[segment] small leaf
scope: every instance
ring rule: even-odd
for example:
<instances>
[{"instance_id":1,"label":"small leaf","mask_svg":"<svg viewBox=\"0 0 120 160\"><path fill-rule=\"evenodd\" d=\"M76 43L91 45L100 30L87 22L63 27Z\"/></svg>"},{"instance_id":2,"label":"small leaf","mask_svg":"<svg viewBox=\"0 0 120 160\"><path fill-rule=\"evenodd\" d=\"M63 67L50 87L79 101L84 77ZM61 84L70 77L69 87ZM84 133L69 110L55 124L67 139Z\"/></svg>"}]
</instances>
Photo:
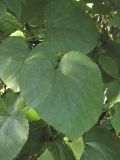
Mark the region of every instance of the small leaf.
<instances>
[{"instance_id":1,"label":"small leaf","mask_svg":"<svg viewBox=\"0 0 120 160\"><path fill-rule=\"evenodd\" d=\"M7 12L6 12L2 18L0 20L0 28L1 32L2 32L6 35L13 33L14 31L20 29L21 26L17 18L13 15Z\"/></svg>"},{"instance_id":2,"label":"small leaf","mask_svg":"<svg viewBox=\"0 0 120 160\"><path fill-rule=\"evenodd\" d=\"M112 117L111 120L112 125L115 130L117 136L120 132L120 103L118 103L116 104L112 107L115 111L115 112Z\"/></svg>"},{"instance_id":3,"label":"small leaf","mask_svg":"<svg viewBox=\"0 0 120 160\"><path fill-rule=\"evenodd\" d=\"M63 142L60 140L56 138L57 139L53 139L53 141L47 144L48 149L51 151L53 156L55 160L59 159L62 160L75 160L75 157L73 153L69 147Z\"/></svg>"},{"instance_id":4,"label":"small leaf","mask_svg":"<svg viewBox=\"0 0 120 160\"><path fill-rule=\"evenodd\" d=\"M21 4L19 0L11 0L13 1L8 0L4 0L5 3L9 10L13 11L19 18L21 15Z\"/></svg>"},{"instance_id":5,"label":"small leaf","mask_svg":"<svg viewBox=\"0 0 120 160\"><path fill-rule=\"evenodd\" d=\"M119 12L115 15L114 15L110 22L110 26L113 26L120 27L120 12Z\"/></svg>"},{"instance_id":6,"label":"small leaf","mask_svg":"<svg viewBox=\"0 0 120 160\"><path fill-rule=\"evenodd\" d=\"M109 75L113 77L117 77L119 72L117 63L116 62L113 58L106 56L101 55L99 58L99 63L104 71Z\"/></svg>"},{"instance_id":7,"label":"small leaf","mask_svg":"<svg viewBox=\"0 0 120 160\"><path fill-rule=\"evenodd\" d=\"M80 160L80 158L82 155L84 151L84 147L83 138L81 137L72 142L66 142L69 147L70 147L73 152L75 156L76 160Z\"/></svg>"},{"instance_id":8,"label":"small leaf","mask_svg":"<svg viewBox=\"0 0 120 160\"><path fill-rule=\"evenodd\" d=\"M5 13L7 9L5 5L5 4L0 1L0 20L2 18Z\"/></svg>"},{"instance_id":9,"label":"small leaf","mask_svg":"<svg viewBox=\"0 0 120 160\"><path fill-rule=\"evenodd\" d=\"M47 159L51 160L55 160L54 159L50 151L49 152L47 148L43 154L42 154L38 160L49 160Z\"/></svg>"},{"instance_id":10,"label":"small leaf","mask_svg":"<svg viewBox=\"0 0 120 160\"><path fill-rule=\"evenodd\" d=\"M0 98L0 116L2 116L6 114L6 108L7 110L5 102L1 99L3 98Z\"/></svg>"},{"instance_id":11,"label":"small leaf","mask_svg":"<svg viewBox=\"0 0 120 160\"><path fill-rule=\"evenodd\" d=\"M114 80L116 81L113 81L108 84L107 93L107 99L109 103L110 106L113 106L115 103L120 102L120 81L118 80Z\"/></svg>"},{"instance_id":12,"label":"small leaf","mask_svg":"<svg viewBox=\"0 0 120 160\"><path fill-rule=\"evenodd\" d=\"M29 122L29 135L27 140L25 144L19 154L18 154L16 159L18 160L25 159L23 160L28 160L30 156L31 158L32 159L36 159L34 158L39 156L38 155L42 154L44 152L45 148L45 142L49 140L49 134L48 125L44 122L41 120L39 121L33 122Z\"/></svg>"}]
</instances>

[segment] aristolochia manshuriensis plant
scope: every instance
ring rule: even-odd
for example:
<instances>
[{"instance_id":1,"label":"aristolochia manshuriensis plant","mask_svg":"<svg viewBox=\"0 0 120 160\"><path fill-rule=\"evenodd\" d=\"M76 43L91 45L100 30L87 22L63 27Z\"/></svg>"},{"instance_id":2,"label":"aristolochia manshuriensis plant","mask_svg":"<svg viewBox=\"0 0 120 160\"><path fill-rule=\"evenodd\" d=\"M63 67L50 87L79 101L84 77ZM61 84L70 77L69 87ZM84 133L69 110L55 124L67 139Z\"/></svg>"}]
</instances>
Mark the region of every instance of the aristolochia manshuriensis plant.
<instances>
[{"instance_id":1,"label":"aristolochia manshuriensis plant","mask_svg":"<svg viewBox=\"0 0 120 160\"><path fill-rule=\"evenodd\" d=\"M120 128L120 0L79 0L81 1L73 0L0 0L0 160L120 160L120 142L119 138Z\"/></svg>"}]
</instances>

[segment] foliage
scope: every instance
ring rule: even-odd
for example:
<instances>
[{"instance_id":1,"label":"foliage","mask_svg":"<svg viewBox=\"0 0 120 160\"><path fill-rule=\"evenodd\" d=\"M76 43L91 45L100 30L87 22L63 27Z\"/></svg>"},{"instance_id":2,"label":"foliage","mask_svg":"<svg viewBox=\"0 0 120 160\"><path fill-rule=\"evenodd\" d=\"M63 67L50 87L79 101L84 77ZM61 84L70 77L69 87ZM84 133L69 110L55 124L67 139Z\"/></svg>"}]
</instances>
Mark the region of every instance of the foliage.
<instances>
[{"instance_id":1,"label":"foliage","mask_svg":"<svg viewBox=\"0 0 120 160\"><path fill-rule=\"evenodd\" d=\"M0 0L0 160L91 160L119 160L120 158L120 67L120 4L119 0L57 0L4 0Z\"/></svg>"}]
</instances>

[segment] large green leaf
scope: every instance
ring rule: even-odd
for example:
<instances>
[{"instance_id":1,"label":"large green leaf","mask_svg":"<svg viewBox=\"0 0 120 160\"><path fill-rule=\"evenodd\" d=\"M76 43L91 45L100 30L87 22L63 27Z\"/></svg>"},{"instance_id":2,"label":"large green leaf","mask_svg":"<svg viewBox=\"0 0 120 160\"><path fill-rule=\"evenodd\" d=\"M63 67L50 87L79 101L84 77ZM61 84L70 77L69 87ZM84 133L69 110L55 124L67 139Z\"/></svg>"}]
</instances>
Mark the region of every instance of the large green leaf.
<instances>
[{"instance_id":1,"label":"large green leaf","mask_svg":"<svg viewBox=\"0 0 120 160\"><path fill-rule=\"evenodd\" d=\"M8 109L4 115L0 116L0 156L1 160L13 160L14 156L15 158L16 156L22 148L26 141L27 140L29 128L27 119L21 115L21 114L17 112L16 108L18 107L18 99L15 98L14 101L13 106L11 102L6 106ZM0 104L1 106L1 102Z\"/></svg>"},{"instance_id":2,"label":"large green leaf","mask_svg":"<svg viewBox=\"0 0 120 160\"><path fill-rule=\"evenodd\" d=\"M92 129L91 131L86 134L84 138L85 144L85 150L81 158L81 160L119 160L120 158L120 145L119 143L112 134L112 133L104 128L97 128L99 127Z\"/></svg>"},{"instance_id":3,"label":"large green leaf","mask_svg":"<svg viewBox=\"0 0 120 160\"><path fill-rule=\"evenodd\" d=\"M1 44L0 45L0 78L6 83L8 87L12 89L16 92L20 91L19 90L18 82L17 81L17 77L19 76L20 72L21 69L27 55L28 49L28 48L27 44L23 38L19 37L11 37L7 39Z\"/></svg>"},{"instance_id":4,"label":"large green leaf","mask_svg":"<svg viewBox=\"0 0 120 160\"><path fill-rule=\"evenodd\" d=\"M7 0L3 0L8 8L8 9L12 11L19 17L21 16L21 5L20 0L11 0L13 1Z\"/></svg>"},{"instance_id":5,"label":"large green leaf","mask_svg":"<svg viewBox=\"0 0 120 160\"><path fill-rule=\"evenodd\" d=\"M115 111L115 112L112 117L111 120L112 125L115 130L117 135L120 133L120 103L116 103L118 104L115 104L113 108Z\"/></svg>"},{"instance_id":6,"label":"large green leaf","mask_svg":"<svg viewBox=\"0 0 120 160\"><path fill-rule=\"evenodd\" d=\"M93 126L96 122L100 114L102 109L103 93L103 86L100 72L96 64L85 55L78 52L73 52L71 51L63 56L61 61L58 66L54 66L48 58L44 54L40 54L40 52L35 53L26 61L21 74L19 83L21 88L22 93L28 106L35 108L40 114L42 118L55 128L73 138L78 137L84 133Z\"/></svg>"},{"instance_id":7,"label":"large green leaf","mask_svg":"<svg viewBox=\"0 0 120 160\"><path fill-rule=\"evenodd\" d=\"M98 33L96 29L95 24L91 18L78 7L70 0L65 0L67 1L61 0L52 0L54 1L50 1L46 7L44 12L46 20L47 26L48 26L46 32L46 41L48 41L51 45L55 47L57 51L66 52L70 51L71 50L75 50L79 51L83 53L87 53L89 52L96 46L98 37Z\"/></svg>"}]
</instances>

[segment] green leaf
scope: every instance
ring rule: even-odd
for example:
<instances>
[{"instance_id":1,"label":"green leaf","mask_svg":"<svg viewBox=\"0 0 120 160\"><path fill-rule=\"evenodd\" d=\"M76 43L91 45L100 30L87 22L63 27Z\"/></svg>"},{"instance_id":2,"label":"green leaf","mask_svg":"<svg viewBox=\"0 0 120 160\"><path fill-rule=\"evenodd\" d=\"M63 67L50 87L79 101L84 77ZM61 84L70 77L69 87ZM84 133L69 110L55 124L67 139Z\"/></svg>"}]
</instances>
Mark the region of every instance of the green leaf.
<instances>
[{"instance_id":1,"label":"green leaf","mask_svg":"<svg viewBox=\"0 0 120 160\"><path fill-rule=\"evenodd\" d=\"M39 121L33 122L29 122L29 135L27 140L25 144L20 152L16 158L16 160L28 160L30 156L32 158L30 159L35 159L35 157L37 157L44 152L45 148L45 142L49 140L48 127L48 125L44 122L41 120Z\"/></svg>"},{"instance_id":2,"label":"green leaf","mask_svg":"<svg viewBox=\"0 0 120 160\"><path fill-rule=\"evenodd\" d=\"M0 20L2 18L5 13L7 9L5 5L5 4L0 1Z\"/></svg>"},{"instance_id":3,"label":"green leaf","mask_svg":"<svg viewBox=\"0 0 120 160\"><path fill-rule=\"evenodd\" d=\"M20 0L22 4L26 4L26 1L28 0Z\"/></svg>"},{"instance_id":4,"label":"green leaf","mask_svg":"<svg viewBox=\"0 0 120 160\"><path fill-rule=\"evenodd\" d=\"M61 160L75 160L74 154L73 153L69 147L63 142L58 139L53 139L53 142L48 143L47 146L50 151L51 151L54 158L56 160L60 159Z\"/></svg>"},{"instance_id":5,"label":"green leaf","mask_svg":"<svg viewBox=\"0 0 120 160\"><path fill-rule=\"evenodd\" d=\"M116 7L120 8L120 1L118 0L114 0L114 2L116 6Z\"/></svg>"},{"instance_id":6,"label":"green leaf","mask_svg":"<svg viewBox=\"0 0 120 160\"><path fill-rule=\"evenodd\" d=\"M19 30L18 30L14 32L9 36L13 36L25 38L25 36L23 32Z\"/></svg>"},{"instance_id":7,"label":"green leaf","mask_svg":"<svg viewBox=\"0 0 120 160\"><path fill-rule=\"evenodd\" d=\"M49 160L47 159L51 160L55 160L54 159L50 151L49 152L47 148L43 154L42 154L38 160Z\"/></svg>"},{"instance_id":8,"label":"green leaf","mask_svg":"<svg viewBox=\"0 0 120 160\"><path fill-rule=\"evenodd\" d=\"M97 14L101 14L106 15L110 13L112 9L112 6L110 6L110 2L105 0L97 1L95 0L92 10Z\"/></svg>"},{"instance_id":9,"label":"green leaf","mask_svg":"<svg viewBox=\"0 0 120 160\"><path fill-rule=\"evenodd\" d=\"M75 156L76 160L80 160L80 158L82 155L84 151L84 147L83 138L81 137L79 138L73 142L66 142L69 147L70 147L73 152Z\"/></svg>"},{"instance_id":10,"label":"green leaf","mask_svg":"<svg viewBox=\"0 0 120 160\"><path fill-rule=\"evenodd\" d=\"M25 101L24 103L23 97L19 96L21 95L17 96L19 95L13 93L10 89L10 91L7 90L7 91L4 98L5 103L7 107L7 113L10 114L14 112L16 112L20 111L21 113L21 110L24 110L22 109L26 107Z\"/></svg>"},{"instance_id":11,"label":"green leaf","mask_svg":"<svg viewBox=\"0 0 120 160\"><path fill-rule=\"evenodd\" d=\"M28 135L29 128L27 119L21 115L21 114L17 112L16 108L18 108L18 98L17 100L15 96L14 99L15 100L10 101L9 100L10 104L8 102L6 107L8 108L3 116L0 115L0 156L1 160L13 160L20 151L25 143L27 139Z\"/></svg>"},{"instance_id":12,"label":"green leaf","mask_svg":"<svg viewBox=\"0 0 120 160\"><path fill-rule=\"evenodd\" d=\"M101 77L100 71L96 64L85 55L78 52L70 52L64 55L61 61L58 66L54 66L48 58L44 54L40 54L40 51L39 51L28 59L25 63L21 74L19 82L22 93L28 106L35 108L40 114L43 119L55 128L73 138L77 138L91 128L96 122L102 110L103 94L103 85Z\"/></svg>"},{"instance_id":13,"label":"green leaf","mask_svg":"<svg viewBox=\"0 0 120 160\"><path fill-rule=\"evenodd\" d=\"M110 82L108 85L107 94L107 98L110 106L113 106L115 103L120 102L120 81L118 80L117 80Z\"/></svg>"},{"instance_id":14,"label":"green leaf","mask_svg":"<svg viewBox=\"0 0 120 160\"><path fill-rule=\"evenodd\" d=\"M106 56L110 56L113 60L115 60L116 63L117 61L117 65L119 69L119 76L120 74L120 60L119 62L120 56L119 52L120 50L120 43L115 41L110 41L112 40L108 41L108 43L106 45Z\"/></svg>"},{"instance_id":15,"label":"green leaf","mask_svg":"<svg viewBox=\"0 0 120 160\"><path fill-rule=\"evenodd\" d=\"M0 45L0 77L7 85L7 87L11 88L14 92L18 92L19 90L19 86L17 80L18 77L20 73L20 71L26 58L28 50L28 48L27 44L23 38L19 37L11 37L7 39L1 44Z\"/></svg>"},{"instance_id":16,"label":"green leaf","mask_svg":"<svg viewBox=\"0 0 120 160\"><path fill-rule=\"evenodd\" d=\"M95 24L91 18L78 7L70 0L65 0L67 1L61 0L53 0L52 2L51 0L45 8L44 12L47 23L46 37L46 41L50 43L50 45L55 47L57 52L58 51L63 52L67 52L71 50L76 50L81 52L82 53L86 53L86 54L92 50L93 50L97 43L98 35Z\"/></svg>"},{"instance_id":17,"label":"green leaf","mask_svg":"<svg viewBox=\"0 0 120 160\"><path fill-rule=\"evenodd\" d=\"M21 26L16 17L11 14L7 12L6 12L2 18L0 20L0 31L4 33L5 35L13 33L14 31L20 29Z\"/></svg>"},{"instance_id":18,"label":"green leaf","mask_svg":"<svg viewBox=\"0 0 120 160\"><path fill-rule=\"evenodd\" d=\"M99 58L99 63L104 71L109 75L113 77L117 77L119 72L118 66L116 62L113 58L106 56L101 55Z\"/></svg>"},{"instance_id":19,"label":"green leaf","mask_svg":"<svg viewBox=\"0 0 120 160\"><path fill-rule=\"evenodd\" d=\"M0 116L1 116L5 115L6 111L6 105L4 101L3 102L2 98L0 98Z\"/></svg>"},{"instance_id":20,"label":"green leaf","mask_svg":"<svg viewBox=\"0 0 120 160\"><path fill-rule=\"evenodd\" d=\"M21 5L20 0L11 0L13 1L8 0L4 0L5 3L9 10L13 11L19 18L21 15Z\"/></svg>"},{"instance_id":21,"label":"green leaf","mask_svg":"<svg viewBox=\"0 0 120 160\"><path fill-rule=\"evenodd\" d=\"M112 125L115 130L116 134L118 135L120 132L120 103L118 103L114 105L113 108L115 111L115 112L112 117L111 120Z\"/></svg>"},{"instance_id":22,"label":"green leaf","mask_svg":"<svg viewBox=\"0 0 120 160\"><path fill-rule=\"evenodd\" d=\"M71 143L71 147L74 154L76 158L76 160L80 160L80 158L84 150L84 147L83 140L84 139L80 138L75 141Z\"/></svg>"},{"instance_id":23,"label":"green leaf","mask_svg":"<svg viewBox=\"0 0 120 160\"><path fill-rule=\"evenodd\" d=\"M115 15L114 15L110 22L110 26L113 26L120 27L120 12L119 12Z\"/></svg>"},{"instance_id":24,"label":"green leaf","mask_svg":"<svg viewBox=\"0 0 120 160\"><path fill-rule=\"evenodd\" d=\"M103 128L97 128L99 127L92 129L90 132L86 133L85 138L84 136L85 146L85 150L81 158L81 160L104 160L102 159L107 160L119 160L120 156L120 146L119 141L117 141L111 132Z\"/></svg>"},{"instance_id":25,"label":"green leaf","mask_svg":"<svg viewBox=\"0 0 120 160\"><path fill-rule=\"evenodd\" d=\"M2 160L13 160L13 159L19 152L22 148L27 139L28 133L28 125L27 121L23 116L17 115L6 117L2 117L0 120L0 156Z\"/></svg>"},{"instance_id":26,"label":"green leaf","mask_svg":"<svg viewBox=\"0 0 120 160\"><path fill-rule=\"evenodd\" d=\"M48 1L49 0L34 0L36 1L32 0L27 0L25 1L27 2L23 3L22 8L22 14L21 19L22 17L23 22L26 22L31 25L36 26L43 24L44 24L44 20L45 20L43 12L44 7Z\"/></svg>"}]
</instances>

